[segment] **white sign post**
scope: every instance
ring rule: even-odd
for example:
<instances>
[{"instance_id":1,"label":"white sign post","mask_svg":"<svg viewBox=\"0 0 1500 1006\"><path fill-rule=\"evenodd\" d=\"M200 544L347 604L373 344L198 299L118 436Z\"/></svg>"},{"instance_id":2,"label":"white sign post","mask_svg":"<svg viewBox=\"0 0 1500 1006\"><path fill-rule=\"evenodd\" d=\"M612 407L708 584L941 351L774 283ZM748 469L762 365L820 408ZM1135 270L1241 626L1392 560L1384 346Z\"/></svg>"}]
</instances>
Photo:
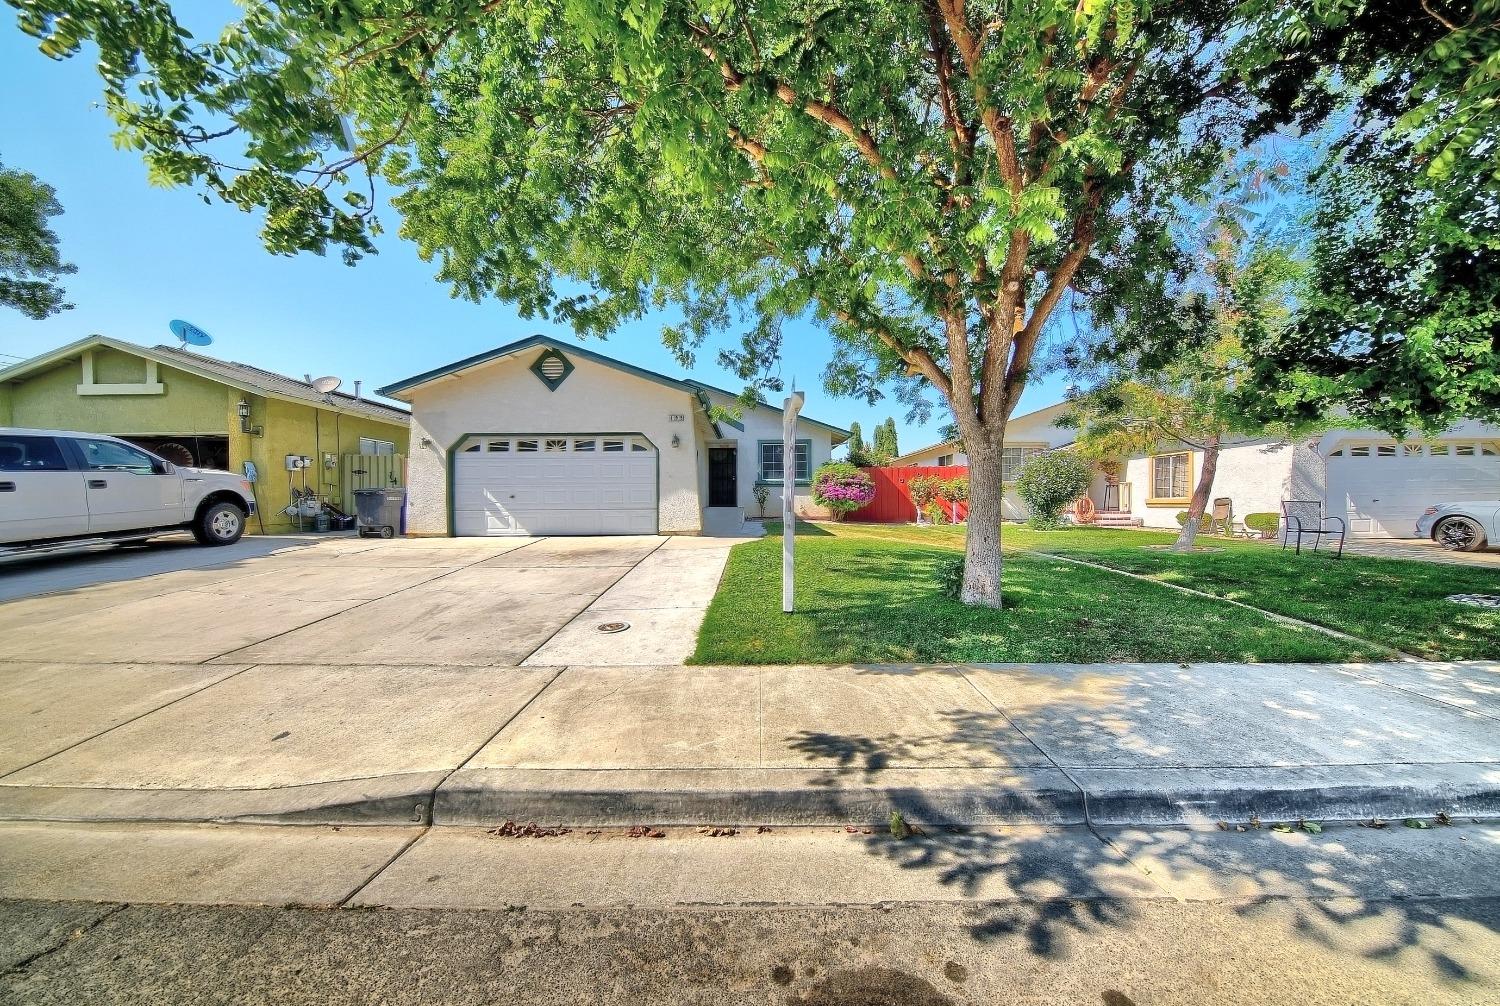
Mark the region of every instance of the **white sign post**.
<instances>
[{"instance_id":1,"label":"white sign post","mask_svg":"<svg viewBox=\"0 0 1500 1006\"><path fill-rule=\"evenodd\" d=\"M805 401L804 392L794 391L785 399L783 423L783 491L782 606L784 614L794 611L793 561L795 528L796 439L797 417Z\"/></svg>"}]
</instances>

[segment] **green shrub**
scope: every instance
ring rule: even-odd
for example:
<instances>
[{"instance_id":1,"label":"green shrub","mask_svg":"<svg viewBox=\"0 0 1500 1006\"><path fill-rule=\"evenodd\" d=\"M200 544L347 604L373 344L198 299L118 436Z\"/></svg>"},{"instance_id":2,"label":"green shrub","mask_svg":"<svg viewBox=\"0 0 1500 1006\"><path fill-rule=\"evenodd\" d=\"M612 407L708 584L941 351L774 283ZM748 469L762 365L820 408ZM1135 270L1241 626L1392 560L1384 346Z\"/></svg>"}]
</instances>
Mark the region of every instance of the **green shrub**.
<instances>
[{"instance_id":1,"label":"green shrub","mask_svg":"<svg viewBox=\"0 0 1500 1006\"><path fill-rule=\"evenodd\" d=\"M1263 513L1249 513L1244 519L1245 526L1259 533L1264 538L1271 538L1275 536L1280 527L1280 515L1275 513Z\"/></svg>"},{"instance_id":2,"label":"green shrub","mask_svg":"<svg viewBox=\"0 0 1500 1006\"><path fill-rule=\"evenodd\" d=\"M1035 455L1024 464L1015 483L1016 492L1031 510L1030 526L1040 529L1050 529L1062 526L1062 513L1075 500L1086 493L1092 480L1093 468L1074 451L1054 450Z\"/></svg>"},{"instance_id":3,"label":"green shrub","mask_svg":"<svg viewBox=\"0 0 1500 1006\"><path fill-rule=\"evenodd\" d=\"M811 495L815 503L830 510L839 517L859 509L871 502L875 495L875 486L870 474L848 462L829 462L819 467L813 475Z\"/></svg>"},{"instance_id":4,"label":"green shrub","mask_svg":"<svg viewBox=\"0 0 1500 1006\"><path fill-rule=\"evenodd\" d=\"M1213 517L1209 514L1205 512L1200 519L1199 528L1199 533L1208 534L1212 534L1216 533L1217 525ZM1176 514L1176 519L1180 527L1185 527L1188 519L1188 511L1181 511Z\"/></svg>"},{"instance_id":5,"label":"green shrub","mask_svg":"<svg viewBox=\"0 0 1500 1006\"><path fill-rule=\"evenodd\" d=\"M765 483L757 482L753 489L753 493L758 505L759 516L764 519L766 515L766 509L770 493L770 487Z\"/></svg>"},{"instance_id":6,"label":"green shrub","mask_svg":"<svg viewBox=\"0 0 1500 1006\"><path fill-rule=\"evenodd\" d=\"M935 568L941 594L956 601L960 598L964 578L965 562L964 556L942 560Z\"/></svg>"}]
</instances>

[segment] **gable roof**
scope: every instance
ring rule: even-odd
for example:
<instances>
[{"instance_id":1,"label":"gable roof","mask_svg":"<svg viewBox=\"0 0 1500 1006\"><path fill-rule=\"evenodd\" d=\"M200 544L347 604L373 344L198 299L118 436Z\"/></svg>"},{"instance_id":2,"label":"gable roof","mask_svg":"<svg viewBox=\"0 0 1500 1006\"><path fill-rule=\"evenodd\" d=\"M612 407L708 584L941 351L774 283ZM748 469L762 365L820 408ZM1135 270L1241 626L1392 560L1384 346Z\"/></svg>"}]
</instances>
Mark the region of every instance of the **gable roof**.
<instances>
[{"instance_id":1,"label":"gable roof","mask_svg":"<svg viewBox=\"0 0 1500 1006\"><path fill-rule=\"evenodd\" d=\"M404 426L409 423L409 413L399 407L340 392L322 394L305 381L241 363L222 360L175 347L161 345L149 348L103 335L93 335L0 371L0 381L20 380L31 374L67 361L91 349L108 348L143 358L256 395L303 403L334 411Z\"/></svg>"},{"instance_id":2,"label":"gable roof","mask_svg":"<svg viewBox=\"0 0 1500 1006\"><path fill-rule=\"evenodd\" d=\"M850 430L841 428L816 420L804 415L799 415L797 422L819 427L828 431L832 436L831 446L838 446L847 440L851 434ZM687 382L706 392L711 392L738 400L742 396L737 393L692 379ZM771 410L779 415L781 410L761 399L756 407Z\"/></svg>"},{"instance_id":3,"label":"gable roof","mask_svg":"<svg viewBox=\"0 0 1500 1006\"><path fill-rule=\"evenodd\" d=\"M537 334L414 376L378 389L377 394L407 401L406 393L425 384L498 360L515 356L535 348L548 348L576 356L607 367L690 394L697 398L707 413L710 408L706 393L710 391L737 398L738 394L694 380L678 378L636 366L591 350L547 336ZM825 428L835 435L835 445L848 437L849 431L803 416L798 421ZM763 407L774 408L764 402Z\"/></svg>"}]
</instances>

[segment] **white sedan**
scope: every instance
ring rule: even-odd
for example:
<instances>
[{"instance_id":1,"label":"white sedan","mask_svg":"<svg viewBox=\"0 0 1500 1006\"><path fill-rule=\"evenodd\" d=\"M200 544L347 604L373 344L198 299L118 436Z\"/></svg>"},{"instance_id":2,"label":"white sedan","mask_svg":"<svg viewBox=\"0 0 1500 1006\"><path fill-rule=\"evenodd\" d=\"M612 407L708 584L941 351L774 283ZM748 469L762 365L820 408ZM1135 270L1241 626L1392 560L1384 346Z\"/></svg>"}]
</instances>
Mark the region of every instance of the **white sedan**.
<instances>
[{"instance_id":1,"label":"white sedan","mask_svg":"<svg viewBox=\"0 0 1500 1006\"><path fill-rule=\"evenodd\" d=\"M1500 545L1500 500L1489 500L1439 504L1427 508L1417 522L1416 531L1418 537L1429 538L1445 549L1457 551L1476 551L1490 544Z\"/></svg>"}]
</instances>

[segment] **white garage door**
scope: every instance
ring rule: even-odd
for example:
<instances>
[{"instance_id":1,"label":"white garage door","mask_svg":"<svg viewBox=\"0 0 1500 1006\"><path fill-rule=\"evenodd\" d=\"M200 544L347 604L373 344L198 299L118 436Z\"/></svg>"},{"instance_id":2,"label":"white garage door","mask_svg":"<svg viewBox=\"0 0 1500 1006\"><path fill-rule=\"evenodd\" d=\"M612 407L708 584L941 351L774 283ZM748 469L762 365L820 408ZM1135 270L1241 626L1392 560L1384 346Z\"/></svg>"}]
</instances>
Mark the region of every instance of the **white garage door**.
<instances>
[{"instance_id":1,"label":"white garage door","mask_svg":"<svg viewBox=\"0 0 1500 1006\"><path fill-rule=\"evenodd\" d=\"M657 451L645 438L615 435L556 434L524 437L496 435L469 438L456 452L453 484L455 533L460 536L537 535L652 534L657 528Z\"/></svg>"},{"instance_id":2,"label":"white garage door","mask_svg":"<svg viewBox=\"0 0 1500 1006\"><path fill-rule=\"evenodd\" d=\"M1416 520L1428 506L1443 502L1496 498L1500 493L1500 447L1493 442L1454 440L1428 444L1387 441L1354 442L1338 447L1328 456L1328 514L1345 518L1350 536L1412 538Z\"/></svg>"}]
</instances>

